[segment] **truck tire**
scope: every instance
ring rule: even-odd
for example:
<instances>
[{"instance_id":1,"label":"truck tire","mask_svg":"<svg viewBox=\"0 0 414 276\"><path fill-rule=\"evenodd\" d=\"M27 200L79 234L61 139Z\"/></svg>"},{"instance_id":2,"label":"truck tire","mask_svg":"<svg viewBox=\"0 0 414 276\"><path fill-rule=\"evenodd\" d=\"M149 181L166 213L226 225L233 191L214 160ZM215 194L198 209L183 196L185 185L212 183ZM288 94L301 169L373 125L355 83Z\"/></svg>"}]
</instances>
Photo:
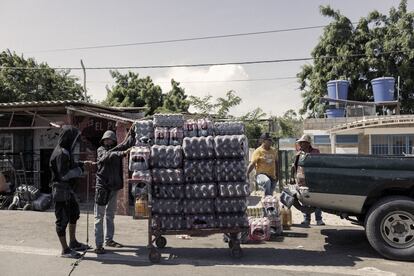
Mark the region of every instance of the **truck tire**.
<instances>
[{"instance_id":1,"label":"truck tire","mask_svg":"<svg viewBox=\"0 0 414 276\"><path fill-rule=\"evenodd\" d=\"M386 258L395 260L406 261L414 261L414 199L409 197L399 196L390 196L381 200L371 208L366 217L365 228L367 238L372 247L380 254Z\"/></svg>"}]
</instances>

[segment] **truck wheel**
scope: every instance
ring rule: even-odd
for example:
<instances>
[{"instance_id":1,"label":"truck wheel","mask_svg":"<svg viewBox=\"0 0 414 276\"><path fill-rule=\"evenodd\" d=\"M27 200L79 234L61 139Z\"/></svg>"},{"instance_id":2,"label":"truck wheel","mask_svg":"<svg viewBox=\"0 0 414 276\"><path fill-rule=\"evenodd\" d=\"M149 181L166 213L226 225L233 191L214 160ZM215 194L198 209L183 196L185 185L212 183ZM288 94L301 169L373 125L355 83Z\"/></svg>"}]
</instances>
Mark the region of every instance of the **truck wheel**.
<instances>
[{"instance_id":1,"label":"truck wheel","mask_svg":"<svg viewBox=\"0 0 414 276\"><path fill-rule=\"evenodd\" d=\"M368 241L375 250L383 256L389 259L408 261L414 260L414 199L408 197L398 196L391 196L383 199L371 208L367 216L365 224L367 228L365 228Z\"/></svg>"}]
</instances>

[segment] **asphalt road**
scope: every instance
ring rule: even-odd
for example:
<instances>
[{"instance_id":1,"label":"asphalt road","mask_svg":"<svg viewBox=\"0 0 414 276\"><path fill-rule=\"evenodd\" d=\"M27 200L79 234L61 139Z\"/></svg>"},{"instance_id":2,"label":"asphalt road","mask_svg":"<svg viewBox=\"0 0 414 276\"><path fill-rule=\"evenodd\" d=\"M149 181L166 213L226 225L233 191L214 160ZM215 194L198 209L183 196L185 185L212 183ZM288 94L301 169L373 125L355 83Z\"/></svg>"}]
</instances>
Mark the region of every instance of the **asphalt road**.
<instances>
[{"instance_id":1,"label":"asphalt road","mask_svg":"<svg viewBox=\"0 0 414 276\"><path fill-rule=\"evenodd\" d=\"M116 240L124 244L125 248L110 250L107 254L98 256L91 252L87 253L84 260L74 269L72 275L115 275L119 276L138 275L228 275L312 275L413 275L414 263L385 260L372 249L366 239L363 229L355 226L331 226L304 228L297 225L276 240L258 244L242 245L244 254L243 258L236 260L231 257L227 244L223 243L221 234L204 237L192 237L189 241L173 236L167 236L168 243L166 248L162 250L162 260L160 264L152 264L148 259L146 221L139 221L123 216L116 216ZM73 260L60 258L58 241L54 231L54 213L48 212L0 211L0 276L19 275L68 275L72 267ZM82 214L78 227L78 239L84 242L86 238L86 215ZM93 247L93 217L90 216L89 226L90 243Z\"/></svg>"}]
</instances>

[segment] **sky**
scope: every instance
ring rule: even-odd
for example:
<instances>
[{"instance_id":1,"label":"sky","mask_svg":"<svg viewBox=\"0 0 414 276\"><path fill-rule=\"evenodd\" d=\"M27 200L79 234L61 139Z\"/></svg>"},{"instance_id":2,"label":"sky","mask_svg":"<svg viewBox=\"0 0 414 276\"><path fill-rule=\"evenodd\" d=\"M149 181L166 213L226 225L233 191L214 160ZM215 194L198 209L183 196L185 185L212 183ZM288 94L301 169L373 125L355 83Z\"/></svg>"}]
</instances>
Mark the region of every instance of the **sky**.
<instances>
[{"instance_id":1,"label":"sky","mask_svg":"<svg viewBox=\"0 0 414 276\"><path fill-rule=\"evenodd\" d=\"M0 50L9 49L39 62L46 62L53 67L79 67L81 58L87 67L132 66L212 63L298 58L309 57L323 30L316 29L238 37L150 45L67 51L47 51L55 49L176 39L325 25L331 21L319 14L319 6L328 4L355 22L374 9L386 14L392 6L398 7L399 0L292 0L288 1L264 0L247 1L237 0L155 0L139 1L73 0L69 1L55 0L0 0ZM267 64L210 66L204 67L157 69L134 69L141 77L150 76L165 92L169 91L171 77L180 82L188 95L222 97L228 90L234 90L242 99L242 103L230 111L234 115L240 115L259 107L269 115L281 115L289 109L297 111L303 104L295 77L305 61ZM114 85L108 70L87 70L87 92L96 102L105 99L107 93L104 87ZM82 79L82 72L73 70L71 74ZM408 10L414 9L414 0L408 0ZM275 80L257 80L273 78L291 78Z\"/></svg>"}]
</instances>

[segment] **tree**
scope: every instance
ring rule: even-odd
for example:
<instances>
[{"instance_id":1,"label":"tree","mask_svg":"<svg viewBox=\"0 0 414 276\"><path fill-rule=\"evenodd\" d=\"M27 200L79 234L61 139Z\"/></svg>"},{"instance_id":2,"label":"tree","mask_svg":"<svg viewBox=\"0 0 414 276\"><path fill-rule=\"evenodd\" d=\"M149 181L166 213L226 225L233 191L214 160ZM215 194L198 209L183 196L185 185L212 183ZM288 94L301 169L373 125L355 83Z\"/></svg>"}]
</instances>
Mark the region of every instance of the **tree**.
<instances>
[{"instance_id":1,"label":"tree","mask_svg":"<svg viewBox=\"0 0 414 276\"><path fill-rule=\"evenodd\" d=\"M152 115L160 107L163 105L163 97L161 88L153 83L152 79L148 76L144 78L139 78L139 74L131 72L124 74L117 71L110 71L111 76L115 79L115 84L112 88L106 87L107 91L107 97L104 103L105 105L127 107L147 107L146 115Z\"/></svg>"},{"instance_id":2,"label":"tree","mask_svg":"<svg viewBox=\"0 0 414 276\"><path fill-rule=\"evenodd\" d=\"M170 112L177 113L184 112L188 112L188 111L190 104L185 93L185 88L184 90L181 86L180 88L180 83L175 81L174 79L171 79L171 84L172 88L168 93L164 95L163 99L163 105L161 109L160 109L156 111Z\"/></svg>"},{"instance_id":3,"label":"tree","mask_svg":"<svg viewBox=\"0 0 414 276\"><path fill-rule=\"evenodd\" d=\"M85 100L82 86L77 83L77 78L70 75L70 71L66 70L56 70L51 68L45 63L38 63L32 58L27 59L9 50L0 53L0 66L5 68L0 68L0 102L31 101L69 100Z\"/></svg>"},{"instance_id":4,"label":"tree","mask_svg":"<svg viewBox=\"0 0 414 276\"><path fill-rule=\"evenodd\" d=\"M236 106L240 104L242 100L239 96L236 95L235 91L231 90L227 92L225 97L221 97L217 98L215 103L212 102L212 96L210 95L202 97L192 96L189 97L189 101L191 106L192 106L196 109L198 113L203 114L210 114L210 115L214 114L218 118L227 118L232 116L229 113L231 108Z\"/></svg>"},{"instance_id":5,"label":"tree","mask_svg":"<svg viewBox=\"0 0 414 276\"><path fill-rule=\"evenodd\" d=\"M247 137L249 141L249 145L255 147L257 144L262 133L266 132L266 126L261 120L265 118L267 115L261 108L257 108L247 113L239 118L240 120L244 122L245 126L245 132Z\"/></svg>"},{"instance_id":6,"label":"tree","mask_svg":"<svg viewBox=\"0 0 414 276\"><path fill-rule=\"evenodd\" d=\"M375 11L371 12L367 17L360 19L356 27L353 26L352 22L338 11L333 10L330 6L321 6L320 11L323 16L332 18L332 22L324 28L323 34L311 54L314 60L313 64L306 64L298 74L303 100L303 106L299 113L303 114L309 112L310 117L321 115L324 107L319 102L319 98L326 94L326 85L329 80L340 79L350 80L349 98L353 100L366 101L371 98L370 81L375 78L385 76L401 77L401 113L414 113L414 100L412 96L414 89L414 12L407 12L407 0L402 0L398 8L391 8L388 16Z\"/></svg>"},{"instance_id":7,"label":"tree","mask_svg":"<svg viewBox=\"0 0 414 276\"><path fill-rule=\"evenodd\" d=\"M297 114L294 110L290 109L290 110L286 111L284 115L281 117L277 118L280 128L278 136L281 137L285 138L298 137L300 136L303 130L303 123L302 118L297 115Z\"/></svg>"}]
</instances>

